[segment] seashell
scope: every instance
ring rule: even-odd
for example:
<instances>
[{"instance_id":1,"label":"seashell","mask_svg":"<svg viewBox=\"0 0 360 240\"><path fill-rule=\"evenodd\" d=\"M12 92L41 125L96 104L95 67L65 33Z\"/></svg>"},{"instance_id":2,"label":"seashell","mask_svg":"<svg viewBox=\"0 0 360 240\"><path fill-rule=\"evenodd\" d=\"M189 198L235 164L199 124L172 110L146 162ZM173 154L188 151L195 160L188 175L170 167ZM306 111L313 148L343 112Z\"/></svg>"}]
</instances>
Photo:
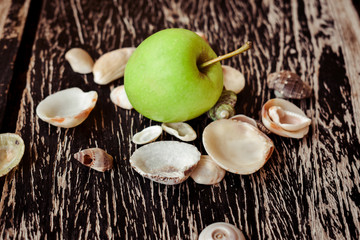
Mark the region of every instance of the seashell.
<instances>
[{"instance_id":1,"label":"seashell","mask_svg":"<svg viewBox=\"0 0 360 240\"><path fill-rule=\"evenodd\" d=\"M215 105L208 111L208 117L212 119L213 120L222 119L226 119L232 117L235 113L235 109L234 109L237 99L237 98L236 94L232 91L227 90L223 90L221 95L219 99Z\"/></svg>"},{"instance_id":2,"label":"seashell","mask_svg":"<svg viewBox=\"0 0 360 240\"><path fill-rule=\"evenodd\" d=\"M159 183L171 185L178 184L186 180L196 166L200 159L200 153L196 147L190 144L176 141L158 141L160 142L155 142L142 146L135 151L130 158L130 163L134 170L144 177Z\"/></svg>"},{"instance_id":3,"label":"seashell","mask_svg":"<svg viewBox=\"0 0 360 240\"><path fill-rule=\"evenodd\" d=\"M84 50L80 48L73 48L69 50L65 53L65 58L69 63L73 71L78 73L85 74L91 73L93 68L94 62L90 55Z\"/></svg>"},{"instance_id":4,"label":"seashell","mask_svg":"<svg viewBox=\"0 0 360 240\"><path fill-rule=\"evenodd\" d=\"M176 123L163 123L161 126L164 131L174 136L183 141L192 141L196 139L197 137L197 135L193 128L188 124L183 122L178 122Z\"/></svg>"},{"instance_id":5,"label":"seashell","mask_svg":"<svg viewBox=\"0 0 360 240\"><path fill-rule=\"evenodd\" d=\"M124 86L124 84L113 89L110 94L110 98L113 103L118 106L122 108L130 110L131 109L133 109L133 107L130 102L126 94Z\"/></svg>"},{"instance_id":6,"label":"seashell","mask_svg":"<svg viewBox=\"0 0 360 240\"><path fill-rule=\"evenodd\" d=\"M256 120L254 120L254 119L242 114L237 114L239 115L236 115L230 118L232 120L244 122L248 123L254 126L254 127L258 127L257 124Z\"/></svg>"},{"instance_id":7,"label":"seashell","mask_svg":"<svg viewBox=\"0 0 360 240\"><path fill-rule=\"evenodd\" d=\"M111 169L113 166L113 157L107 153L102 149L98 148L88 148L90 149L86 149L74 154L74 158L84 165L93 169L100 172L104 172L107 170Z\"/></svg>"},{"instance_id":8,"label":"seashell","mask_svg":"<svg viewBox=\"0 0 360 240\"><path fill-rule=\"evenodd\" d=\"M223 75L223 83L226 90L228 90L232 91L236 94L240 93L243 89L245 86L245 78L243 74L238 70L232 67L226 65L222 65Z\"/></svg>"},{"instance_id":9,"label":"seashell","mask_svg":"<svg viewBox=\"0 0 360 240\"><path fill-rule=\"evenodd\" d=\"M162 133L162 127L158 126L150 126L137 133L133 136L132 141L136 144L144 144L152 142L156 140Z\"/></svg>"},{"instance_id":10,"label":"seashell","mask_svg":"<svg viewBox=\"0 0 360 240\"><path fill-rule=\"evenodd\" d=\"M218 222L212 224L208 226L200 233L199 238L198 240L246 240L246 239L242 232L237 228L233 225L228 223L222 222Z\"/></svg>"},{"instance_id":11,"label":"seashell","mask_svg":"<svg viewBox=\"0 0 360 240\"><path fill-rule=\"evenodd\" d=\"M230 119L220 119L211 123L204 129L203 136L203 144L206 151L219 166L230 172L238 174L250 174L259 170L267 161L270 157L274 149L274 145L271 139L257 128L246 122L235 121Z\"/></svg>"},{"instance_id":12,"label":"seashell","mask_svg":"<svg viewBox=\"0 0 360 240\"><path fill-rule=\"evenodd\" d=\"M101 56L95 63L93 67L94 82L101 85L105 85L115 80L124 76L125 67L130 57L136 48L132 47L126 48L121 48L107 53Z\"/></svg>"},{"instance_id":13,"label":"seashell","mask_svg":"<svg viewBox=\"0 0 360 240\"><path fill-rule=\"evenodd\" d=\"M212 160L210 156L206 155L201 155L201 156L200 160L195 169L191 174L190 176L195 182L199 184L210 185L218 183L224 178L226 171L223 169Z\"/></svg>"},{"instance_id":14,"label":"seashell","mask_svg":"<svg viewBox=\"0 0 360 240\"><path fill-rule=\"evenodd\" d=\"M36 113L40 119L51 124L55 126L66 128L74 127L82 123L88 116L94 107L97 101L98 96L97 92L93 91L88 92L84 92L80 89L75 87L63 90L50 95L40 102L36 109Z\"/></svg>"},{"instance_id":15,"label":"seashell","mask_svg":"<svg viewBox=\"0 0 360 240\"><path fill-rule=\"evenodd\" d=\"M270 100L266 102L262 108L262 121L265 127L275 134L285 137L296 138L301 138L305 136L308 132L311 121L305 114L302 110L292 103L288 101L283 99L275 98Z\"/></svg>"},{"instance_id":16,"label":"seashell","mask_svg":"<svg viewBox=\"0 0 360 240\"><path fill-rule=\"evenodd\" d=\"M268 75L267 82L268 87L275 90L275 95L278 97L286 98L301 99L305 98L310 97L312 93L312 89L307 83L303 82L299 76L295 73L290 71L284 70L283 71L272 73Z\"/></svg>"},{"instance_id":17,"label":"seashell","mask_svg":"<svg viewBox=\"0 0 360 240\"><path fill-rule=\"evenodd\" d=\"M1 177L5 175L18 165L23 156L25 149L24 141L23 140L19 135L12 133L4 133L0 134L0 177Z\"/></svg>"}]
</instances>

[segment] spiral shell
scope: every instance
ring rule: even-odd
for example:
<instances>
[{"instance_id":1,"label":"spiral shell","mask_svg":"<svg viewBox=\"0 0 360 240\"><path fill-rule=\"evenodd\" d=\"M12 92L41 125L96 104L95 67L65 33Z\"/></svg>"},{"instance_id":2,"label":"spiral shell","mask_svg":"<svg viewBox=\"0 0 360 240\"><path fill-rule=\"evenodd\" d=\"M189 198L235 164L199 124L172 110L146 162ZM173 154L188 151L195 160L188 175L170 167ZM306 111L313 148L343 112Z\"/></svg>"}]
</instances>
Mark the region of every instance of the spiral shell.
<instances>
[{"instance_id":1,"label":"spiral shell","mask_svg":"<svg viewBox=\"0 0 360 240\"><path fill-rule=\"evenodd\" d=\"M228 223L222 222L218 222L212 224L208 226L201 232L199 236L199 240L246 240L245 237L241 231L233 225Z\"/></svg>"},{"instance_id":2,"label":"spiral shell","mask_svg":"<svg viewBox=\"0 0 360 240\"><path fill-rule=\"evenodd\" d=\"M90 149L86 149L74 154L74 158L84 165L93 169L97 171L104 172L107 170L111 169L113 166L113 157L105 152L103 149L97 148L88 148Z\"/></svg>"},{"instance_id":3,"label":"spiral shell","mask_svg":"<svg viewBox=\"0 0 360 240\"><path fill-rule=\"evenodd\" d=\"M227 119L235 115L235 110L234 108L237 100L237 96L233 91L227 90L223 90L221 95L219 99L215 105L208 111L208 116L213 120L223 119Z\"/></svg>"}]
</instances>

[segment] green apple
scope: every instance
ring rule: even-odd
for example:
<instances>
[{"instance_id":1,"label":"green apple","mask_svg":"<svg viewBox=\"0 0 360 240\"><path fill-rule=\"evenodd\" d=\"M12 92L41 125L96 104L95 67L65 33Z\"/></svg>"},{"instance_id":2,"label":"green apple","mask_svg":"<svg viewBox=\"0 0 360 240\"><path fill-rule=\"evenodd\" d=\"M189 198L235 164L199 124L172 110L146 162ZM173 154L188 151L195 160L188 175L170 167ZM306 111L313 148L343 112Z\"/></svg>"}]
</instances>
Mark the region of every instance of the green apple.
<instances>
[{"instance_id":1,"label":"green apple","mask_svg":"<svg viewBox=\"0 0 360 240\"><path fill-rule=\"evenodd\" d=\"M223 87L223 75L221 65L217 62L205 67L199 68L199 65L217 57L215 53L205 40L192 31L184 29L168 29L157 32L149 37L140 44L130 58L125 69L124 83L127 96L134 109L146 117L159 122L177 122L186 121L199 116L209 110L217 101L221 94Z\"/></svg>"}]
</instances>

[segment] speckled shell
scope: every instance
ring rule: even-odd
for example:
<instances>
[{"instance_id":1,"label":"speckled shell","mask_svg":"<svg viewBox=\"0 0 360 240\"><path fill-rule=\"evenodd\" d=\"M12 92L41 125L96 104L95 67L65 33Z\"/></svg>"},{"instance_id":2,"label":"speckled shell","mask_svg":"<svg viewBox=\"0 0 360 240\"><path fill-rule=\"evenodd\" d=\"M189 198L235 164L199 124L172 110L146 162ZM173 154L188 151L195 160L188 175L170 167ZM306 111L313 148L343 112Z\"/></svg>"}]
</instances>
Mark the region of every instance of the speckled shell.
<instances>
[{"instance_id":1,"label":"speckled shell","mask_svg":"<svg viewBox=\"0 0 360 240\"><path fill-rule=\"evenodd\" d=\"M242 232L237 228L233 225L228 223L222 222L218 222L210 225L205 228L200 234L198 240L246 240L246 239Z\"/></svg>"},{"instance_id":2,"label":"speckled shell","mask_svg":"<svg viewBox=\"0 0 360 240\"><path fill-rule=\"evenodd\" d=\"M267 82L268 87L275 90L275 95L278 97L297 99L301 99L305 98L310 97L312 93L312 89L307 83L303 82L299 76L295 73L290 71L284 70L279 72L275 72L268 75Z\"/></svg>"},{"instance_id":3,"label":"speckled shell","mask_svg":"<svg viewBox=\"0 0 360 240\"><path fill-rule=\"evenodd\" d=\"M2 133L4 134L0 134L0 177L3 176L12 170L12 169L18 165L23 156L25 149L24 141L23 140L19 135L12 133Z\"/></svg>"},{"instance_id":4,"label":"speckled shell","mask_svg":"<svg viewBox=\"0 0 360 240\"><path fill-rule=\"evenodd\" d=\"M200 159L200 153L196 147L187 143L175 141L160 141L156 142L150 143L139 148L134 152L130 158L130 163L134 170L144 177L156 182L169 185L179 184L187 179L198 163Z\"/></svg>"},{"instance_id":5,"label":"speckled shell","mask_svg":"<svg viewBox=\"0 0 360 240\"><path fill-rule=\"evenodd\" d=\"M74 154L74 158L84 165L93 169L97 171L104 172L107 170L111 169L113 166L113 157L107 153L102 149L98 148L88 148L90 149L86 149Z\"/></svg>"}]
</instances>

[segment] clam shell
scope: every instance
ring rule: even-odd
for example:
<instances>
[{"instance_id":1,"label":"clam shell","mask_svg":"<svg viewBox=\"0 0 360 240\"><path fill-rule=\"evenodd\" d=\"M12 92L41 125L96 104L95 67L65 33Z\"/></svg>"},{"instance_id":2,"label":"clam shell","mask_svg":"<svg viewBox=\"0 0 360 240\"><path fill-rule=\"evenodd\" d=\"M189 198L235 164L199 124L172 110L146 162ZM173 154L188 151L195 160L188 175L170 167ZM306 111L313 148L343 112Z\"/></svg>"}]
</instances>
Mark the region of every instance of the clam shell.
<instances>
[{"instance_id":1,"label":"clam shell","mask_svg":"<svg viewBox=\"0 0 360 240\"><path fill-rule=\"evenodd\" d=\"M2 133L4 134L0 134L0 177L5 175L18 165L23 156L25 149L24 141L23 140L19 135L12 133Z\"/></svg>"},{"instance_id":2,"label":"clam shell","mask_svg":"<svg viewBox=\"0 0 360 240\"><path fill-rule=\"evenodd\" d=\"M310 97L312 93L312 89L307 83L303 82L299 76L295 73L290 71L284 70L283 71L272 73L268 75L267 82L268 87L275 90L275 95L278 97L288 98L299 99Z\"/></svg>"},{"instance_id":3,"label":"clam shell","mask_svg":"<svg viewBox=\"0 0 360 240\"><path fill-rule=\"evenodd\" d=\"M132 141L136 144L144 144L152 142L156 140L162 133L162 127L160 126L150 126L137 133L133 136Z\"/></svg>"},{"instance_id":4,"label":"clam shell","mask_svg":"<svg viewBox=\"0 0 360 240\"><path fill-rule=\"evenodd\" d=\"M197 184L212 185L218 183L223 179L226 173L227 172L223 169L212 160L210 156L206 155L201 155L200 161L199 162L194 170L191 174L190 176Z\"/></svg>"},{"instance_id":5,"label":"clam shell","mask_svg":"<svg viewBox=\"0 0 360 240\"><path fill-rule=\"evenodd\" d=\"M163 123L161 126L164 131L174 136L183 141L192 141L196 139L197 137L197 135L193 128L188 124L186 123L180 122L176 122L178 123Z\"/></svg>"},{"instance_id":6,"label":"clam shell","mask_svg":"<svg viewBox=\"0 0 360 240\"><path fill-rule=\"evenodd\" d=\"M244 122L248 123L254 126L255 127L257 127L257 123L255 119L254 121L254 119L242 114L237 114L239 115L236 115L230 118L232 120Z\"/></svg>"},{"instance_id":7,"label":"clam shell","mask_svg":"<svg viewBox=\"0 0 360 240\"><path fill-rule=\"evenodd\" d=\"M250 174L255 172L261 168L267 161L270 157L274 149L274 145L271 139L269 138L257 128L246 122L235 121L230 119L221 119L211 123L204 129L203 136L203 144L206 151L219 166L228 171L238 174Z\"/></svg>"},{"instance_id":8,"label":"clam shell","mask_svg":"<svg viewBox=\"0 0 360 240\"><path fill-rule=\"evenodd\" d=\"M237 94L241 92L245 86L245 78L243 74L238 70L232 67L226 65L222 65L223 75L223 83L226 90L229 90L234 92Z\"/></svg>"},{"instance_id":9,"label":"clam shell","mask_svg":"<svg viewBox=\"0 0 360 240\"><path fill-rule=\"evenodd\" d=\"M271 99L264 104L262 108L262 121L265 127L275 134L285 137L296 138L298 139L304 137L308 132L311 121L305 114L302 110L292 103L286 100L277 98L275 99Z\"/></svg>"},{"instance_id":10,"label":"clam shell","mask_svg":"<svg viewBox=\"0 0 360 240\"><path fill-rule=\"evenodd\" d=\"M130 102L126 94L125 90L124 85L120 85L112 90L110 94L110 98L113 103L118 106L122 108L130 110L134 108L133 107Z\"/></svg>"},{"instance_id":11,"label":"clam shell","mask_svg":"<svg viewBox=\"0 0 360 240\"><path fill-rule=\"evenodd\" d=\"M196 147L190 144L176 141L161 141L155 142L143 146L137 149L130 158L130 163L136 172L149 179L156 182L169 185L178 184L186 180L196 166L200 159L200 153Z\"/></svg>"},{"instance_id":12,"label":"clam shell","mask_svg":"<svg viewBox=\"0 0 360 240\"><path fill-rule=\"evenodd\" d=\"M65 58L69 63L73 71L78 73L85 74L91 73L93 68L94 62L90 55L84 50L80 48L73 48L69 50L65 53Z\"/></svg>"},{"instance_id":13,"label":"clam shell","mask_svg":"<svg viewBox=\"0 0 360 240\"><path fill-rule=\"evenodd\" d=\"M233 225L228 223L222 222L218 222L212 224L208 226L200 233L199 238L198 240L246 240L246 239L242 232L237 228Z\"/></svg>"},{"instance_id":14,"label":"clam shell","mask_svg":"<svg viewBox=\"0 0 360 240\"><path fill-rule=\"evenodd\" d=\"M104 172L107 170L111 169L113 166L113 157L107 153L102 149L98 148L88 148L90 149L86 149L74 154L74 158L84 165L93 169L97 171Z\"/></svg>"},{"instance_id":15,"label":"clam shell","mask_svg":"<svg viewBox=\"0 0 360 240\"><path fill-rule=\"evenodd\" d=\"M93 91L88 92L84 92L80 89L75 87L76 88L71 88L60 91L49 96L40 102L36 109L36 113L38 117L42 120L51 124L55 126L66 128L74 127L82 123L88 116L94 107L96 103L98 96L97 92Z\"/></svg>"}]
</instances>

